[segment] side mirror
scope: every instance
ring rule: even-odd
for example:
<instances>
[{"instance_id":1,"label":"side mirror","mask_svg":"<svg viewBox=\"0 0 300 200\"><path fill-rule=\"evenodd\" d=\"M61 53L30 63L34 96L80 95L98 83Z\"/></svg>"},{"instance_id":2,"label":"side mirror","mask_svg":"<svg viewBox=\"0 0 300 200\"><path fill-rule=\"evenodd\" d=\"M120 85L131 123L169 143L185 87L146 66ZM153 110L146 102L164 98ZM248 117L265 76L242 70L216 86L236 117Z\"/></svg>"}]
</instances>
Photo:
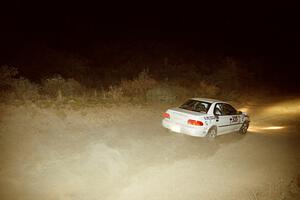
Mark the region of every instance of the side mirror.
<instances>
[{"instance_id":1,"label":"side mirror","mask_svg":"<svg viewBox=\"0 0 300 200\"><path fill-rule=\"evenodd\" d=\"M221 114L220 110L218 109L216 109L214 113L215 116L220 116Z\"/></svg>"},{"instance_id":2,"label":"side mirror","mask_svg":"<svg viewBox=\"0 0 300 200\"><path fill-rule=\"evenodd\" d=\"M214 114L217 119L219 119L219 117L221 114L220 110L216 110Z\"/></svg>"},{"instance_id":3,"label":"side mirror","mask_svg":"<svg viewBox=\"0 0 300 200\"><path fill-rule=\"evenodd\" d=\"M238 111L237 114L240 115L242 114L242 111Z\"/></svg>"},{"instance_id":4,"label":"side mirror","mask_svg":"<svg viewBox=\"0 0 300 200\"><path fill-rule=\"evenodd\" d=\"M214 114L216 121L217 122L219 122L219 116L221 116L217 113Z\"/></svg>"}]
</instances>

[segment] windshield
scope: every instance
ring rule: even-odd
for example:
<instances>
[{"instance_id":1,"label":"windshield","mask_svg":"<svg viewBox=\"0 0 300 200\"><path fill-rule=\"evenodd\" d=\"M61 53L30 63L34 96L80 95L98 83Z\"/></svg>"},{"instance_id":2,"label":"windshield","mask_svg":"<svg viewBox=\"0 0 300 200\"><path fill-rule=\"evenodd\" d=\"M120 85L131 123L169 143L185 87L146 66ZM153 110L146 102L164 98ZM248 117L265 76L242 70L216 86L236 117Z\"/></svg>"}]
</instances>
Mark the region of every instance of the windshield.
<instances>
[{"instance_id":1,"label":"windshield","mask_svg":"<svg viewBox=\"0 0 300 200\"><path fill-rule=\"evenodd\" d=\"M206 113L207 113L211 105L211 103L200 101L189 99L191 100L189 100L179 107L179 108L188 110L197 112Z\"/></svg>"}]
</instances>

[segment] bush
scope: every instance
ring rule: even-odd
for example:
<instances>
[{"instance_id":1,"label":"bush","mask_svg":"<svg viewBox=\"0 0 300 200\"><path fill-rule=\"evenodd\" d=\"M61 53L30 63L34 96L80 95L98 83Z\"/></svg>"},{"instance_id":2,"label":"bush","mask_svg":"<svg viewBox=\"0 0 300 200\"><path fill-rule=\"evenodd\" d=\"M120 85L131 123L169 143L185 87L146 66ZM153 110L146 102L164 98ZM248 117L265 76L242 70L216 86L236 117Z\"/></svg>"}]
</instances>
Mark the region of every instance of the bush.
<instances>
[{"instance_id":1,"label":"bush","mask_svg":"<svg viewBox=\"0 0 300 200\"><path fill-rule=\"evenodd\" d=\"M123 95L128 98L134 101L146 101L147 99L146 94L147 96L147 91L153 88L154 88L157 83L156 81L149 76L149 71L147 70L143 70L138 76L138 77L132 80L125 80L121 81L120 88L120 90L122 90Z\"/></svg>"},{"instance_id":2,"label":"bush","mask_svg":"<svg viewBox=\"0 0 300 200\"><path fill-rule=\"evenodd\" d=\"M56 75L56 76L42 80L42 94L43 94L51 98L55 98L59 99L66 98L64 97L69 98L81 96L84 94L85 89L80 83L73 79L66 79L68 80L63 79L60 75Z\"/></svg>"},{"instance_id":3,"label":"bush","mask_svg":"<svg viewBox=\"0 0 300 200\"><path fill-rule=\"evenodd\" d=\"M12 89L12 84L16 78L15 78L18 73L18 72L17 68L13 67L5 66L1 66L0 69L0 90L2 91L6 91L10 89Z\"/></svg>"},{"instance_id":4,"label":"bush","mask_svg":"<svg viewBox=\"0 0 300 200\"><path fill-rule=\"evenodd\" d=\"M253 77L253 73L250 72L246 70L246 69L242 64L231 58L226 58L221 64L221 66L217 69L215 73L211 74L212 75L208 78L210 82L214 82L217 86L225 90L231 91L234 90L238 90L242 88L244 88L252 82Z\"/></svg>"},{"instance_id":5,"label":"bush","mask_svg":"<svg viewBox=\"0 0 300 200\"><path fill-rule=\"evenodd\" d=\"M141 69L142 63L128 62L124 69L118 66L124 67L124 65L117 65L109 70L103 71L99 68L89 68L89 64L86 60L72 56L70 56L64 60L57 59L49 66L55 66L55 61L60 61L58 71L64 76L58 75L49 78L43 79L40 85L34 84L24 78L18 78L18 70L12 67L4 66L0 67L0 90L1 100L9 96L13 98L25 100L34 100L40 97L50 100L68 100L62 102L69 102L73 100L84 102L102 103L106 101L109 102L131 102L135 103L154 102L162 102L175 103L191 97L203 97L227 99L236 99L241 96L240 91L246 91L250 88L253 76L249 67L245 67L239 62L231 58L221 58L212 63L202 62L197 65L184 61L171 62L166 58L163 64L152 65L151 69L154 69L150 77L148 69L144 69L138 75L135 69ZM106 85L105 77L109 79ZM88 87L87 90L81 83ZM98 79L102 76L104 78Z\"/></svg>"},{"instance_id":6,"label":"bush","mask_svg":"<svg viewBox=\"0 0 300 200\"><path fill-rule=\"evenodd\" d=\"M38 99L39 97L39 89L40 89L38 85L31 82L29 80L22 77L18 79L15 79L12 83L12 85L14 93L14 97L21 100L25 101L27 100L34 101Z\"/></svg>"},{"instance_id":7,"label":"bush","mask_svg":"<svg viewBox=\"0 0 300 200\"><path fill-rule=\"evenodd\" d=\"M109 91L104 91L103 94L104 99L110 99L114 101L119 101L123 100L123 92L121 87L114 86L110 86L108 90Z\"/></svg>"},{"instance_id":8,"label":"bush","mask_svg":"<svg viewBox=\"0 0 300 200\"><path fill-rule=\"evenodd\" d=\"M5 66L0 67L0 82L1 98L2 96L1 101L6 101L10 102L16 100L29 101L27 100L33 101L38 99L39 97L39 86L22 77L18 78L15 77L19 74L17 68Z\"/></svg>"},{"instance_id":9,"label":"bush","mask_svg":"<svg viewBox=\"0 0 300 200\"><path fill-rule=\"evenodd\" d=\"M169 103L173 103L176 101L177 97L176 93L174 89L165 85L163 86L159 86L151 89L147 91L146 95L147 101L148 102L159 103L164 102Z\"/></svg>"},{"instance_id":10,"label":"bush","mask_svg":"<svg viewBox=\"0 0 300 200\"><path fill-rule=\"evenodd\" d=\"M193 92L193 96L198 97L216 98L217 96L220 92L220 88L216 85L204 80L202 80L197 86L194 90Z\"/></svg>"}]
</instances>

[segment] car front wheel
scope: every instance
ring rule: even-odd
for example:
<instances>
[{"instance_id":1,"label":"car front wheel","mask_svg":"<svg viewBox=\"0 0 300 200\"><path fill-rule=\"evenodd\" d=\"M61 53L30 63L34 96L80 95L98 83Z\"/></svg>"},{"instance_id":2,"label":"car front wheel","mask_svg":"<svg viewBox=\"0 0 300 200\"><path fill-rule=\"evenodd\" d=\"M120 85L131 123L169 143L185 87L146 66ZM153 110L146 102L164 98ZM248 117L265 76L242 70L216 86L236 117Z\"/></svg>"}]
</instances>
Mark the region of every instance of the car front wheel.
<instances>
[{"instance_id":1,"label":"car front wheel","mask_svg":"<svg viewBox=\"0 0 300 200\"><path fill-rule=\"evenodd\" d=\"M249 122L244 122L239 131L240 134L246 134L249 126Z\"/></svg>"}]
</instances>

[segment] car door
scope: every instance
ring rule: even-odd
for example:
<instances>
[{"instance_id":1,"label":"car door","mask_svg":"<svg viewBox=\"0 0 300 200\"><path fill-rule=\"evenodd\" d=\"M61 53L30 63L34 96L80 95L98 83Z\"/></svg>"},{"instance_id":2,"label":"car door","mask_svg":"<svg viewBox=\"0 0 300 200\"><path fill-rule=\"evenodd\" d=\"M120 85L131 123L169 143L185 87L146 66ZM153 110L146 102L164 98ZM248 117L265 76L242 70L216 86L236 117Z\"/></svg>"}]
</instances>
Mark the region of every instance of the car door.
<instances>
[{"instance_id":1,"label":"car door","mask_svg":"<svg viewBox=\"0 0 300 200\"><path fill-rule=\"evenodd\" d=\"M230 123L227 130L228 131L230 132L238 130L241 123L241 116L239 115L238 114L237 110L232 106L229 104L224 104L226 103L222 104L222 106L223 112L227 115L225 116L229 116Z\"/></svg>"},{"instance_id":2,"label":"car door","mask_svg":"<svg viewBox=\"0 0 300 200\"><path fill-rule=\"evenodd\" d=\"M229 131L230 131L230 127L229 127L231 123L231 119L230 121L231 116L229 115L228 114L224 108L223 110L223 103L217 103L215 106L214 111L214 115L217 117L216 122L218 134L219 135L223 134Z\"/></svg>"}]
</instances>

